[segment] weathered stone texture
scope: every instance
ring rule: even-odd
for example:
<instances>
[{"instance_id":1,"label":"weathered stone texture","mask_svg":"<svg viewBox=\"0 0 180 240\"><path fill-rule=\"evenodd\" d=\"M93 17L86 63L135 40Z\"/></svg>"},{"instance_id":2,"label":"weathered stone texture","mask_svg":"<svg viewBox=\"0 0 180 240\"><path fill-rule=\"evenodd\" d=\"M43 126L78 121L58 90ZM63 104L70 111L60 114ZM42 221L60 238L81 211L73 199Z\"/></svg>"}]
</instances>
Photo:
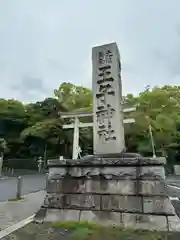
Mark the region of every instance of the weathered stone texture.
<instances>
[{"instance_id":1,"label":"weathered stone texture","mask_svg":"<svg viewBox=\"0 0 180 240\"><path fill-rule=\"evenodd\" d=\"M163 166L144 166L140 168L139 178L140 176L143 179L150 179L148 180L152 179L154 180L156 179L161 180L165 180L165 171Z\"/></svg>"},{"instance_id":2,"label":"weathered stone texture","mask_svg":"<svg viewBox=\"0 0 180 240\"><path fill-rule=\"evenodd\" d=\"M81 167L71 167L73 168L68 168L67 171L68 174L73 177L80 177L84 176L83 172Z\"/></svg>"},{"instance_id":3,"label":"weathered stone texture","mask_svg":"<svg viewBox=\"0 0 180 240\"><path fill-rule=\"evenodd\" d=\"M111 210L122 211L127 212L125 211L134 212L142 212L142 208L141 199L140 197L128 196L116 196L111 195L107 196L102 196L102 210Z\"/></svg>"},{"instance_id":4,"label":"weathered stone texture","mask_svg":"<svg viewBox=\"0 0 180 240\"><path fill-rule=\"evenodd\" d=\"M48 166L51 168L67 167L80 166L87 166L91 167L97 165L101 167L106 166L155 166L164 166L165 163L166 165L166 158L164 157L158 157L154 158L148 157L143 157L137 154L133 154L133 157L124 157L119 154L119 156L114 157L105 157L93 155L87 156L85 156L81 159L65 159L60 161L56 159L50 160L48 160Z\"/></svg>"},{"instance_id":5,"label":"weathered stone texture","mask_svg":"<svg viewBox=\"0 0 180 240\"><path fill-rule=\"evenodd\" d=\"M95 165L89 166L77 166L73 165L70 167L62 167L58 169L58 167L54 167L50 170L49 177L52 180L60 179L68 175L69 176L77 178L80 177L84 177L89 178L93 177L102 176L102 175L107 179L134 179L141 178L144 180L153 180L157 179L160 180L164 180L165 178L165 174L164 167L160 165L158 166L124 166L112 165L101 167Z\"/></svg>"},{"instance_id":6,"label":"weathered stone texture","mask_svg":"<svg viewBox=\"0 0 180 240\"><path fill-rule=\"evenodd\" d=\"M125 228L126 227L135 228L140 229L138 228L142 229L157 230L157 229L161 231L167 231L168 229L167 220L166 216L148 215L143 215L126 213L122 213L122 222Z\"/></svg>"},{"instance_id":7,"label":"weathered stone texture","mask_svg":"<svg viewBox=\"0 0 180 240\"><path fill-rule=\"evenodd\" d=\"M151 198L153 197L144 197L143 200L143 207L144 213L152 213L170 215L175 215L174 209L169 198L157 197Z\"/></svg>"},{"instance_id":8,"label":"weathered stone texture","mask_svg":"<svg viewBox=\"0 0 180 240\"><path fill-rule=\"evenodd\" d=\"M145 229L151 230L168 231L168 230L173 231L179 231L179 224L178 220L173 217L167 217L169 218L168 222L166 216L148 215L136 214L126 213L114 212L98 211L88 210L90 211L76 210L72 210L48 209L45 216L44 221L45 222L70 221L68 220L81 221L90 221L98 223L104 225L116 225L121 226L126 228ZM177 224L176 226L173 224Z\"/></svg>"},{"instance_id":9,"label":"weathered stone texture","mask_svg":"<svg viewBox=\"0 0 180 240\"><path fill-rule=\"evenodd\" d=\"M122 91L120 69L120 57L118 48L116 43L112 43L101 46L95 47L92 50L92 76L93 110L93 150L95 154L111 154L118 153L122 152L125 148L123 118L122 106L121 102L122 98ZM114 131L113 135L115 138L109 139L105 144L99 132L102 128L102 123L98 117L98 112L102 108L98 109L101 105L104 111L109 105L109 110L112 111L111 108L115 109L112 114L108 117L103 117L109 121L110 121L111 127ZM109 51L112 53L110 62L101 63L98 56L100 51L105 56ZM107 87L105 88L109 90L104 90L106 79L111 89L110 91ZM102 98L102 94L105 95L105 100L103 105L99 99ZM106 120L105 120L103 125L105 125L103 128L106 132L108 130L108 123L106 127ZM113 81L109 81L112 77Z\"/></svg>"},{"instance_id":10,"label":"weathered stone texture","mask_svg":"<svg viewBox=\"0 0 180 240\"><path fill-rule=\"evenodd\" d=\"M180 165L174 165L174 174L178 176L180 175Z\"/></svg>"},{"instance_id":11,"label":"weathered stone texture","mask_svg":"<svg viewBox=\"0 0 180 240\"><path fill-rule=\"evenodd\" d=\"M103 177L98 176L95 180L94 178L90 178L88 177L85 181L85 178L71 178L57 179L55 180L49 179L47 188L47 192L51 193L77 193L75 192L82 193L96 193L107 194L132 195L140 194L143 195L148 195L152 196L155 195L162 196L166 196L167 194L167 189L165 183L165 182L157 180L139 180L139 181L131 179L126 179L126 177L120 180L110 179L108 179L107 175L103 175L105 176Z\"/></svg>"},{"instance_id":12,"label":"weathered stone texture","mask_svg":"<svg viewBox=\"0 0 180 240\"><path fill-rule=\"evenodd\" d=\"M47 194L44 201L44 207L51 208L56 208L58 209L63 207L63 203L62 199L63 195L62 194L52 193L51 194Z\"/></svg>"},{"instance_id":13,"label":"weathered stone texture","mask_svg":"<svg viewBox=\"0 0 180 240\"><path fill-rule=\"evenodd\" d=\"M82 176L86 177L89 178L87 177L99 176L101 173L101 168L96 166L97 167L91 166L93 167L83 167L82 170Z\"/></svg>"},{"instance_id":14,"label":"weathered stone texture","mask_svg":"<svg viewBox=\"0 0 180 240\"><path fill-rule=\"evenodd\" d=\"M118 159L107 159L93 160L91 166L89 161L77 160L70 161L66 164L63 160L64 165L60 164L58 170L58 166L50 168L49 180L47 187L47 195L43 207L47 209L46 221L65 220L85 220L98 222L102 224L116 224L128 227L147 229L167 230L168 228L172 228L172 223L175 219L169 217L175 215L175 212L170 201L167 197L166 185L164 180L165 174L163 164L163 159L155 161L155 159L146 159L143 165L143 160L138 158Z\"/></svg>"},{"instance_id":15,"label":"weathered stone texture","mask_svg":"<svg viewBox=\"0 0 180 240\"><path fill-rule=\"evenodd\" d=\"M45 216L44 222L49 222L66 221L79 221L80 219L80 211L78 210L68 210L52 209L48 209L46 213L46 218Z\"/></svg>"},{"instance_id":16,"label":"weathered stone texture","mask_svg":"<svg viewBox=\"0 0 180 240\"><path fill-rule=\"evenodd\" d=\"M121 167L117 166L115 167L106 167L101 169L101 174L107 179L113 179L111 178L119 179L123 179L121 178L127 179L125 178L131 179L135 179L137 178L136 167Z\"/></svg>"},{"instance_id":17,"label":"weathered stone texture","mask_svg":"<svg viewBox=\"0 0 180 240\"><path fill-rule=\"evenodd\" d=\"M46 188L47 193L62 193L62 180L56 179L58 180L49 180L47 185Z\"/></svg>"},{"instance_id":18,"label":"weathered stone texture","mask_svg":"<svg viewBox=\"0 0 180 240\"><path fill-rule=\"evenodd\" d=\"M135 195L136 193L136 181L124 180L109 180L105 179L95 180L90 179L92 180L87 179L85 183L86 187L86 192L94 193L109 194L118 194L131 195Z\"/></svg>"},{"instance_id":19,"label":"weathered stone texture","mask_svg":"<svg viewBox=\"0 0 180 240\"><path fill-rule=\"evenodd\" d=\"M49 168L49 178L52 179L59 179L66 176L67 173L66 168L62 167L64 168L56 167L51 167L53 168Z\"/></svg>"},{"instance_id":20,"label":"weathered stone texture","mask_svg":"<svg viewBox=\"0 0 180 240\"><path fill-rule=\"evenodd\" d=\"M180 220L177 215L175 216L169 216L167 217L168 221L168 230L171 231L179 232L180 230Z\"/></svg>"},{"instance_id":21,"label":"weathered stone texture","mask_svg":"<svg viewBox=\"0 0 180 240\"><path fill-rule=\"evenodd\" d=\"M117 212L113 212L97 211L81 211L80 216L80 221L91 221L99 223L105 225L112 225L110 224L116 225L120 225L120 223L121 213Z\"/></svg>"},{"instance_id":22,"label":"weathered stone texture","mask_svg":"<svg viewBox=\"0 0 180 240\"><path fill-rule=\"evenodd\" d=\"M86 182L82 179L77 178L73 179L69 178L70 179L66 178L68 179L63 179L62 182L62 187L61 191L64 193L82 193L86 192L85 183Z\"/></svg>"},{"instance_id":23,"label":"weathered stone texture","mask_svg":"<svg viewBox=\"0 0 180 240\"><path fill-rule=\"evenodd\" d=\"M64 200L64 208L69 208L74 209L72 208L85 209L91 209L100 210L100 204L101 202L100 195L94 195L78 194L74 194L72 195L65 195Z\"/></svg>"},{"instance_id":24,"label":"weathered stone texture","mask_svg":"<svg viewBox=\"0 0 180 240\"><path fill-rule=\"evenodd\" d=\"M140 185L139 192L140 193L143 195L152 195L150 196L157 195L161 195L163 196L167 194L166 191L167 193L167 188L165 184L166 183L162 181L150 180L146 180L144 181L140 181L139 184Z\"/></svg>"}]
</instances>

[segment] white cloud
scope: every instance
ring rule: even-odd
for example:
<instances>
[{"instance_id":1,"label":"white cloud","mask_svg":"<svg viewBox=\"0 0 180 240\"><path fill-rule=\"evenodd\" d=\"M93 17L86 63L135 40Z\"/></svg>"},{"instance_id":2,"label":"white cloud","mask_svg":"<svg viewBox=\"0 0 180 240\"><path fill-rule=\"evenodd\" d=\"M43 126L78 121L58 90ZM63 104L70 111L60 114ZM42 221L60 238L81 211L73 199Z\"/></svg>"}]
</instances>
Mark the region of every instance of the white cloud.
<instances>
[{"instance_id":1,"label":"white cloud","mask_svg":"<svg viewBox=\"0 0 180 240\"><path fill-rule=\"evenodd\" d=\"M146 85L179 84L180 80L180 74L179 67L180 59L179 51L180 53L179 35L180 17L179 13L180 3L178 0L169 1L165 0L153 0L149 1L141 0L112 0L86 1L78 0L74 1L66 0L17 0L15 1L8 0L0 2L0 73L1 93L0 97L13 98L17 98L26 101L38 100L44 96L48 95L52 95L53 89L58 87L59 84L64 81L70 81L76 84L82 84L91 88L91 48L96 45L116 41L119 47L122 61L122 74L123 88L124 92L131 92L136 93L143 90Z\"/></svg>"}]
</instances>

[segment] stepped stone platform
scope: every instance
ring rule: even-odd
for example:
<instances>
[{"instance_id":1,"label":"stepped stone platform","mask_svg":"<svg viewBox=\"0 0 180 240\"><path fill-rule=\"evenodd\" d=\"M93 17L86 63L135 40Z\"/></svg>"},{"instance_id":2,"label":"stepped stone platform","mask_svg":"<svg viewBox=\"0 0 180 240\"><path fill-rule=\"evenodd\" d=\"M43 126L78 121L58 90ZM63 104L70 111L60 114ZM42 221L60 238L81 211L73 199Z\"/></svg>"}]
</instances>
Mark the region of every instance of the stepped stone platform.
<instances>
[{"instance_id":1,"label":"stepped stone platform","mask_svg":"<svg viewBox=\"0 0 180 240\"><path fill-rule=\"evenodd\" d=\"M165 231L174 230L174 224L176 224L176 231L179 223L173 207L167 195L167 188L165 182L165 176L164 165L166 162L166 158L145 158L138 155L135 157L109 158L94 156L90 156L86 159L70 160L48 160L49 174L47 188L47 193L41 211L41 217L36 216L36 220L40 219L45 222L51 222L63 220L91 221L100 223L104 225L109 224L115 224L124 227L147 229Z\"/></svg>"}]
</instances>

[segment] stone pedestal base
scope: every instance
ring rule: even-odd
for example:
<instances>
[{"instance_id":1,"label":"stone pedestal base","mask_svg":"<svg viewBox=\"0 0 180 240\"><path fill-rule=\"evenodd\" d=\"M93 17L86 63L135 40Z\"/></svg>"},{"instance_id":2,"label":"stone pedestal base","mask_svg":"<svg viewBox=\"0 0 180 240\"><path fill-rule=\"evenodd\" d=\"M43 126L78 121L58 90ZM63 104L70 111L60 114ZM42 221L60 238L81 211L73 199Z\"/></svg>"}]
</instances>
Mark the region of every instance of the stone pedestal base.
<instances>
[{"instance_id":1,"label":"stone pedestal base","mask_svg":"<svg viewBox=\"0 0 180 240\"><path fill-rule=\"evenodd\" d=\"M45 212L43 220L49 222L61 220L84 220L96 222L102 224L114 224L126 227L148 229L166 231L171 230L172 222L177 217L173 207L167 195L167 191L165 183L164 158L145 158L138 156L135 158L101 158L93 157L82 160L67 160L59 161L57 160L49 161L49 176L47 190L47 194L43 206Z\"/></svg>"},{"instance_id":2,"label":"stone pedestal base","mask_svg":"<svg viewBox=\"0 0 180 240\"><path fill-rule=\"evenodd\" d=\"M174 174L178 176L180 176L180 165L174 165Z\"/></svg>"}]
</instances>

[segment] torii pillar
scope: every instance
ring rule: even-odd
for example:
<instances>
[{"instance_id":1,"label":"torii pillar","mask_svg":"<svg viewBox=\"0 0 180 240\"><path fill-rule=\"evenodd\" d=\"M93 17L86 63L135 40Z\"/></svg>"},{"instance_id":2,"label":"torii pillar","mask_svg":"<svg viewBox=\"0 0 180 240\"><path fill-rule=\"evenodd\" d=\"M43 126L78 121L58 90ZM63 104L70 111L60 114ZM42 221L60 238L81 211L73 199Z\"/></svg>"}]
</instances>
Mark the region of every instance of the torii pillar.
<instances>
[{"instance_id":1,"label":"torii pillar","mask_svg":"<svg viewBox=\"0 0 180 240\"><path fill-rule=\"evenodd\" d=\"M79 140L79 128L82 128L93 127L93 122L85 123L79 121L79 118L88 117L93 117L93 115L92 113L84 112L72 112L70 113L60 113L61 117L61 118L66 119L72 119L73 121L73 123L69 124L65 124L63 125L63 129L74 129L73 140L73 148L72 159L76 159L78 158ZM136 109L136 107L133 107L129 108L124 108L123 111L125 113L130 113L135 111ZM133 123L136 121L132 118L125 118L123 121L124 124Z\"/></svg>"}]
</instances>

